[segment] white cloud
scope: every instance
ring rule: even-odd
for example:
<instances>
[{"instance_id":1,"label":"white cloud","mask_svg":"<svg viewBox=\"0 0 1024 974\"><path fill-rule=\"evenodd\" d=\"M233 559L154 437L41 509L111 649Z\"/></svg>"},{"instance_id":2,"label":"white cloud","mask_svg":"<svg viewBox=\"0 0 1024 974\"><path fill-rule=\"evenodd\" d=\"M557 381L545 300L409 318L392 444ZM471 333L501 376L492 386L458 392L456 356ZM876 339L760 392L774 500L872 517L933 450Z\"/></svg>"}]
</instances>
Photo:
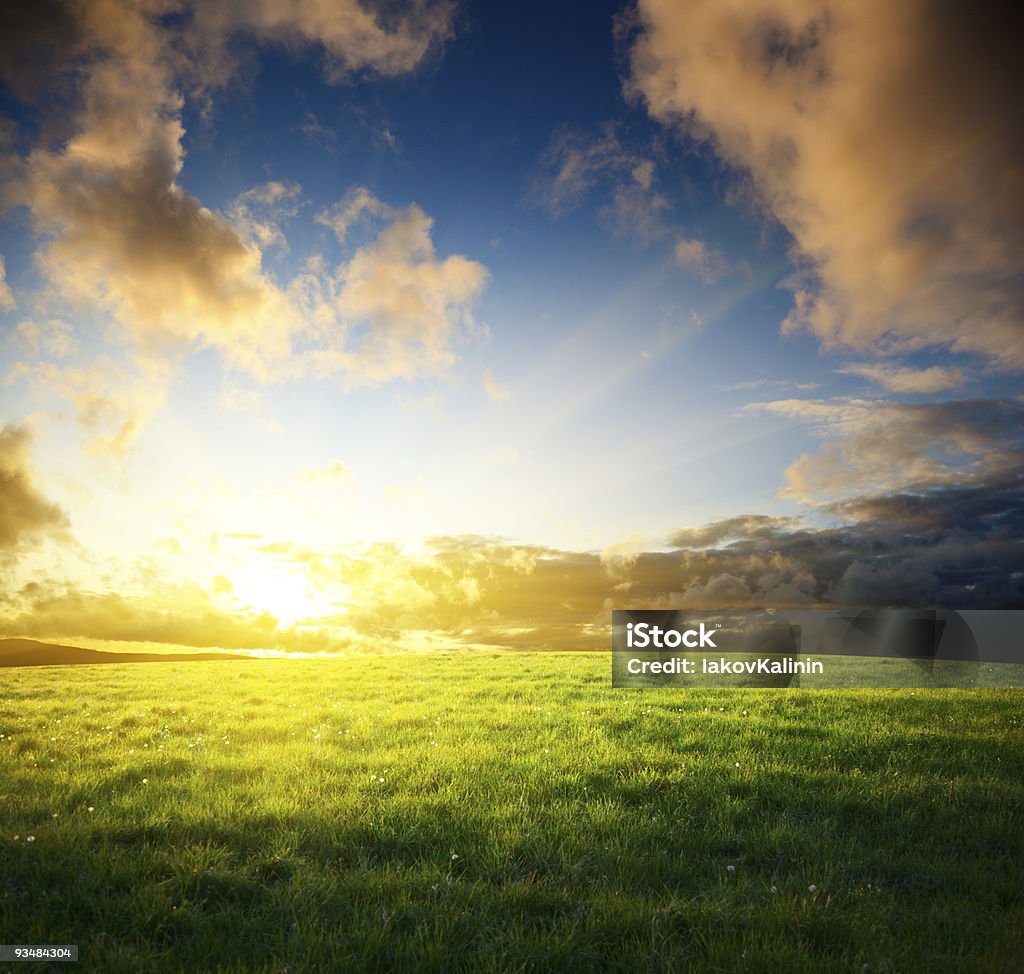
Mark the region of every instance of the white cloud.
<instances>
[{"instance_id":1,"label":"white cloud","mask_svg":"<svg viewBox=\"0 0 1024 974\"><path fill-rule=\"evenodd\" d=\"M244 191L233 200L228 209L228 215L232 224L246 243L255 244L264 249L276 247L283 251L287 250L287 241L281 227L281 223L296 216L302 205L302 188L296 183L284 181L269 181Z\"/></svg>"},{"instance_id":2,"label":"white cloud","mask_svg":"<svg viewBox=\"0 0 1024 974\"><path fill-rule=\"evenodd\" d=\"M345 242L349 232L358 222L374 218L388 218L394 215L394 209L380 200L365 187L352 187L339 202L317 215L316 221L332 229L341 243Z\"/></svg>"}]
</instances>

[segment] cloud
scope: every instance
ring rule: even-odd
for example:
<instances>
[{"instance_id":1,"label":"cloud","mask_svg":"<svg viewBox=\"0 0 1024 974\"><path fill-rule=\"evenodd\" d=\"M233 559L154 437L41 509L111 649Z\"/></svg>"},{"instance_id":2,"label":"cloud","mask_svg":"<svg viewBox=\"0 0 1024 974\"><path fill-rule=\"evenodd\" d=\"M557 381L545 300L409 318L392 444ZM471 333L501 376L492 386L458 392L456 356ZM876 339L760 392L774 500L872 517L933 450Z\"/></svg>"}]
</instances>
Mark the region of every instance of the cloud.
<instances>
[{"instance_id":1,"label":"cloud","mask_svg":"<svg viewBox=\"0 0 1024 974\"><path fill-rule=\"evenodd\" d=\"M0 255L0 312L13 310L16 306L16 302L6 279L6 267L3 255Z\"/></svg>"},{"instance_id":2,"label":"cloud","mask_svg":"<svg viewBox=\"0 0 1024 974\"><path fill-rule=\"evenodd\" d=\"M483 372L482 381L485 392L492 401L503 401L509 399L511 395L511 391L507 386L500 383L495 379L492 369L488 368Z\"/></svg>"},{"instance_id":3,"label":"cloud","mask_svg":"<svg viewBox=\"0 0 1024 974\"><path fill-rule=\"evenodd\" d=\"M353 476L351 469L340 460L336 459L321 467L304 470L300 473L298 478L301 483L311 486L326 484L346 483L351 481Z\"/></svg>"},{"instance_id":4,"label":"cloud","mask_svg":"<svg viewBox=\"0 0 1024 974\"><path fill-rule=\"evenodd\" d=\"M616 582L616 590L627 591L631 587L630 574L640 556L644 551L646 540L643 535L635 533L617 542L606 546L600 552L600 562L607 575Z\"/></svg>"},{"instance_id":5,"label":"cloud","mask_svg":"<svg viewBox=\"0 0 1024 974\"><path fill-rule=\"evenodd\" d=\"M205 347L219 352L227 367L225 405L253 409L256 392L240 393L237 372L261 382L339 375L349 388L444 371L453 361L457 338L477 327L470 310L488 277L483 266L460 256L439 258L430 239L432 221L418 207L392 208L358 186L322 218L341 238L360 217L375 219L377 235L332 272L324 258L314 255L292 281L279 282L264 264L265 253L288 250L283 225L306 205L298 184L278 179L245 190L219 214L183 188L185 98L208 115L217 90L231 81L252 40L321 52L330 82L369 72L391 76L412 70L451 36L452 5L417 3L383 12L349 0L327 4L312 0L151 4L144 0L99 0L93 3L44 4L39 13L21 12L0 41L0 73L40 126L2 134L4 205L24 206L36 235L35 262L48 286L45 312L81 322L77 335L57 317L23 321L13 335L27 357L8 373L71 402L88 434L88 452L109 456L128 450L165 399L178 358ZM90 320L104 339L128 350L127 363L117 352L78 364L52 361L95 346ZM0 311L13 302L0 261Z\"/></svg>"},{"instance_id":6,"label":"cloud","mask_svg":"<svg viewBox=\"0 0 1024 974\"><path fill-rule=\"evenodd\" d=\"M997 482L1024 467L1024 403L1002 400L967 400L912 404L860 400L832 401L791 399L750 405L747 410L768 412L805 422L826 443L820 454L804 454L787 468L784 495L809 503L821 503L855 493L925 489L956 483L967 485Z\"/></svg>"},{"instance_id":7,"label":"cloud","mask_svg":"<svg viewBox=\"0 0 1024 974\"><path fill-rule=\"evenodd\" d=\"M24 543L44 535L59 532L68 526L67 517L59 507L48 500L38 489L29 458L30 434L25 426L8 425L0 429L0 554L8 555Z\"/></svg>"},{"instance_id":8,"label":"cloud","mask_svg":"<svg viewBox=\"0 0 1024 974\"><path fill-rule=\"evenodd\" d=\"M89 56L82 68L81 104L73 135L56 150L38 146L29 153L18 192L43 240L36 258L51 283L68 301L102 307L115 317L143 359L194 343L220 348L237 366L264 373L273 359L287 353L290 318L277 289L262 271L260 249L244 242L236 231L177 185L183 158L180 96L174 90L170 53L160 32L142 9L126 4L98 4L79 7Z\"/></svg>"},{"instance_id":9,"label":"cloud","mask_svg":"<svg viewBox=\"0 0 1024 974\"><path fill-rule=\"evenodd\" d=\"M966 377L960 369L935 366L919 370L907 367L877 363L854 363L837 370L841 374L855 375L873 382L894 393L927 395L958 388L965 383Z\"/></svg>"},{"instance_id":10,"label":"cloud","mask_svg":"<svg viewBox=\"0 0 1024 974\"><path fill-rule=\"evenodd\" d=\"M869 494L836 503L823 510L836 524L811 527L800 518L747 515L680 530L651 552L637 536L597 553L510 543L504 539L470 535L431 538L423 551L411 552L393 544L375 544L361 550L319 550L285 542L262 544L260 554L280 559L286 577L294 571L313 592L346 592L344 610L317 618L318 629L284 627L268 612L240 610L238 593L226 577L211 576L209 593L193 583L176 583L153 575L118 592L92 593L73 587L30 584L7 605L0 623L7 632L49 638L81 637L189 645L321 651L467 647L542 650L606 650L611 608L706 608L756 606L902 606L956 608L1019 608L1024 601L1024 567L1019 540L1024 524L1024 481L1019 474L981 485L948 484L901 494Z\"/></svg>"},{"instance_id":11,"label":"cloud","mask_svg":"<svg viewBox=\"0 0 1024 974\"><path fill-rule=\"evenodd\" d=\"M317 376L341 375L350 387L375 385L387 381L443 372L455 362L453 343L460 331L472 332L477 326L471 310L490 278L484 266L458 254L438 259L431 238L433 221L415 204L397 213L372 241L357 249L350 260L338 266L332 279L325 281L310 274L302 284L309 318L316 322L313 338L320 344L304 353L297 364Z\"/></svg>"},{"instance_id":12,"label":"cloud","mask_svg":"<svg viewBox=\"0 0 1024 974\"><path fill-rule=\"evenodd\" d=\"M600 554L510 544L499 539L470 536L433 538L427 554L411 558L395 548L386 553L383 563L370 557L357 568L348 563L343 570L356 591L367 594L353 607L359 627L378 625L384 629L421 626L457 642L534 649L606 648L610 608L693 608L727 606L938 606L955 608L1018 607L1024 602L1024 560L1018 543L1024 523L1024 479L1019 474L981 485L949 484L900 495L869 494L827 509L834 526L809 526L802 518L746 515L678 531L665 540L670 550L651 551L638 535L607 548ZM388 592L392 572L415 581L419 602L411 618ZM465 599L466 579L472 579L473 601Z\"/></svg>"},{"instance_id":13,"label":"cloud","mask_svg":"<svg viewBox=\"0 0 1024 974\"><path fill-rule=\"evenodd\" d=\"M679 266L696 274L705 284L713 284L728 272L728 265L720 249L709 246L699 239L680 238L674 247L674 257Z\"/></svg>"},{"instance_id":14,"label":"cloud","mask_svg":"<svg viewBox=\"0 0 1024 974\"><path fill-rule=\"evenodd\" d=\"M62 398L73 405L77 420L87 433L86 451L96 457L120 457L133 446L148 421L164 403L173 373L163 362L151 361L140 371L130 370L106 357L97 357L86 367L48 362L16 363L8 373L7 381L24 379L38 392Z\"/></svg>"},{"instance_id":15,"label":"cloud","mask_svg":"<svg viewBox=\"0 0 1024 974\"><path fill-rule=\"evenodd\" d=\"M65 358L74 354L78 349L78 342L74 335L72 327L66 322L59 319L51 319L43 321L37 321L33 319L25 319L20 321L10 334L10 338L17 347L30 356L50 356L54 358Z\"/></svg>"},{"instance_id":16,"label":"cloud","mask_svg":"<svg viewBox=\"0 0 1024 974\"><path fill-rule=\"evenodd\" d=\"M820 0L763 0L745 5L639 0L627 92L644 100L652 116L710 144L724 162L749 179L760 199L792 235L799 272L791 282L795 303L784 327L809 329L826 344L901 350L939 346L985 356L1005 368L1024 368L1024 285L1017 270L1024 245L1024 173L1020 166L1015 6L1001 2L982 11L969 5L875 0L839 5Z\"/></svg>"},{"instance_id":17,"label":"cloud","mask_svg":"<svg viewBox=\"0 0 1024 974\"><path fill-rule=\"evenodd\" d=\"M0 45L0 73L14 78L33 58L46 68L14 85L17 94L30 104L59 102L64 113L61 139L39 138L17 165L7 201L27 207L39 240L36 261L60 298L75 306L102 310L117 322L141 363L202 347L218 348L230 366L264 379L276 378L303 326L288 296L263 267L263 249L286 244L278 223L299 207L299 187L278 180L250 190L235 199L226 218L213 212L182 188L184 91L202 99L232 78L241 35L294 48L317 46L324 52L327 77L335 83L360 70L392 76L411 70L451 35L452 5L419 3L383 14L351 0L327 4L314 0L266 0L251 4L185 2L166 18L163 8L132 0L100 0L96 3L56 5L51 16L18 16L17 36ZM65 101L50 97L59 89L67 92Z\"/></svg>"},{"instance_id":18,"label":"cloud","mask_svg":"<svg viewBox=\"0 0 1024 974\"><path fill-rule=\"evenodd\" d=\"M262 390L233 383L227 383L222 387L221 404L224 409L230 412L246 413L256 415L260 413L264 404Z\"/></svg>"},{"instance_id":19,"label":"cloud","mask_svg":"<svg viewBox=\"0 0 1024 974\"><path fill-rule=\"evenodd\" d=\"M350 647L355 640L331 631L318 632L295 626L282 626L270 612L241 612L219 606L213 596L194 584L157 584L144 595L98 592L51 582L47 584L31 583L21 592L13 610L9 608L0 621L2 631L43 639L94 640L236 650L279 649L302 652L339 651ZM223 596L229 593L220 579L215 585Z\"/></svg>"},{"instance_id":20,"label":"cloud","mask_svg":"<svg viewBox=\"0 0 1024 974\"><path fill-rule=\"evenodd\" d=\"M83 41L83 26L73 4L59 0L38 0L30 4L5 4L3 28L0 32L0 76L17 99L37 106L40 140L59 138L66 130L60 111L73 95L74 81L54 66L70 64L81 53Z\"/></svg>"},{"instance_id":21,"label":"cloud","mask_svg":"<svg viewBox=\"0 0 1024 974\"><path fill-rule=\"evenodd\" d=\"M807 382L801 383L788 380L762 378L741 381L733 383L716 385L715 388L721 391L745 391L763 388L788 388L798 391L813 391L820 388L820 384L816 382Z\"/></svg>"},{"instance_id":22,"label":"cloud","mask_svg":"<svg viewBox=\"0 0 1024 974\"><path fill-rule=\"evenodd\" d=\"M532 198L556 217L561 217L577 208L597 188L608 199L597 208L598 221L611 233L647 244L667 236L673 230L669 216L674 207L669 197L659 191L655 161L624 142L616 125L606 122L595 136L564 127L556 132L540 159L533 177Z\"/></svg>"},{"instance_id":23,"label":"cloud","mask_svg":"<svg viewBox=\"0 0 1024 974\"><path fill-rule=\"evenodd\" d=\"M680 549L702 549L739 539L757 539L769 545L785 534L792 531L798 523L795 518L764 515L744 515L712 522L698 528L686 528L676 531L670 538L670 544Z\"/></svg>"},{"instance_id":24,"label":"cloud","mask_svg":"<svg viewBox=\"0 0 1024 974\"><path fill-rule=\"evenodd\" d=\"M616 126L606 123L595 137L563 127L555 134L540 160L534 177L532 193L535 199L555 216L562 216L578 207L586 196L599 184L612 182L612 201L600 208L599 217L616 234L633 236L649 241L668 233L663 217L672 205L655 187L655 163L622 143Z\"/></svg>"},{"instance_id":25,"label":"cloud","mask_svg":"<svg viewBox=\"0 0 1024 974\"><path fill-rule=\"evenodd\" d=\"M537 199L555 215L562 215L576 208L585 196L606 173L633 169L640 161L623 146L613 126L607 124L599 137L591 138L567 128L556 133L540 160L540 169L535 178L534 193Z\"/></svg>"},{"instance_id":26,"label":"cloud","mask_svg":"<svg viewBox=\"0 0 1024 974\"><path fill-rule=\"evenodd\" d=\"M696 545L692 530L669 539L684 549L683 571L696 579L685 591L680 604L791 605L898 606L960 608L1018 608L1024 601L1024 562L1017 539L1024 524L1024 481L1018 476L980 485L951 484L917 492L866 495L830 506L829 512L841 521L836 527L810 528L795 519L737 518L704 527L704 545Z\"/></svg>"},{"instance_id":27,"label":"cloud","mask_svg":"<svg viewBox=\"0 0 1024 974\"><path fill-rule=\"evenodd\" d=\"M307 112L302 122L297 126L297 130L311 143L320 146L330 153L336 152L337 146L337 133L332 127L323 125L313 112Z\"/></svg>"},{"instance_id":28,"label":"cloud","mask_svg":"<svg viewBox=\"0 0 1024 974\"><path fill-rule=\"evenodd\" d=\"M250 3L234 3L229 0L196 0L188 5L193 16L185 37L206 85L224 84L236 68L231 40L242 33L294 49L316 47L324 53L324 72L330 83L338 83L356 72L369 71L385 76L396 76L413 70L453 35L454 3L415 2L376 9L355 0L264 0Z\"/></svg>"},{"instance_id":29,"label":"cloud","mask_svg":"<svg viewBox=\"0 0 1024 974\"><path fill-rule=\"evenodd\" d=\"M619 183L613 191L612 202L599 211L599 219L617 235L631 237L647 242L652 241L667 234L669 229L664 215L672 209L672 204L664 195L655 191L652 186L654 163L648 160L637 164L632 168L629 179Z\"/></svg>"},{"instance_id":30,"label":"cloud","mask_svg":"<svg viewBox=\"0 0 1024 974\"><path fill-rule=\"evenodd\" d=\"M269 181L244 191L233 200L228 210L230 221L241 237L248 243L257 245L263 248L275 247L287 251L287 241L280 227L281 222L297 215L302 205L301 187L296 183L284 181Z\"/></svg>"},{"instance_id":31,"label":"cloud","mask_svg":"<svg viewBox=\"0 0 1024 974\"><path fill-rule=\"evenodd\" d=\"M372 218L388 218L394 216L394 208L382 202L365 187L358 186L350 189L338 203L317 215L316 221L332 229L340 242L344 243L352 227L360 221Z\"/></svg>"}]
</instances>

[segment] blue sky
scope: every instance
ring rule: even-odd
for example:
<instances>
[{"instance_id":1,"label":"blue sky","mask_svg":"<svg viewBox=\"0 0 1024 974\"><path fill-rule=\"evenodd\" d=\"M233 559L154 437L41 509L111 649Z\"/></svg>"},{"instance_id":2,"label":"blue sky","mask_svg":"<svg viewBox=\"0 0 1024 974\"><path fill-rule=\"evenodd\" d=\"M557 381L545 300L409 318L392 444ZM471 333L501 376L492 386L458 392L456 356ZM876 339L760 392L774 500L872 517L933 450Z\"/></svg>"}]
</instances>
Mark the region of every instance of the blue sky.
<instances>
[{"instance_id":1,"label":"blue sky","mask_svg":"<svg viewBox=\"0 0 1024 974\"><path fill-rule=\"evenodd\" d=\"M518 632L549 640L554 618L595 620L613 604L792 603L1016 604L1020 596L1021 381L1020 176L1013 149L1017 104L999 30L964 11L768 0L733 10L707 3L423 4L388 20L368 5L265 2L245 8L186 0L108 0L85 9L59 4L14 18L1 54L3 421L9 524L2 532L8 632L83 640L331 648L363 644L406 598L435 614L429 623L385 626L399 644L508 643ZM544 568L565 581L569 595L531 590L536 615L504 606L516 586L538 584Z\"/></svg>"}]
</instances>

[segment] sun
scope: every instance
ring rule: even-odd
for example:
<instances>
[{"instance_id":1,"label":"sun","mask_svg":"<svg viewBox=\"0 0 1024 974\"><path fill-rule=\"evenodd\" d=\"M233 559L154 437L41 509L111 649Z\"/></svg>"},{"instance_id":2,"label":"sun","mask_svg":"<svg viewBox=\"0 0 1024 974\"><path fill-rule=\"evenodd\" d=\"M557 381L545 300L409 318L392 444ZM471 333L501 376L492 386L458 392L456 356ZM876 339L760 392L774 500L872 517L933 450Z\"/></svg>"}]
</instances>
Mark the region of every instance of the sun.
<instances>
[{"instance_id":1,"label":"sun","mask_svg":"<svg viewBox=\"0 0 1024 974\"><path fill-rule=\"evenodd\" d=\"M282 625L311 624L328 613L336 613L343 608L336 603L329 601L312 585L304 572L266 557L258 556L247 561L229 576L233 601L242 608L270 612Z\"/></svg>"}]
</instances>

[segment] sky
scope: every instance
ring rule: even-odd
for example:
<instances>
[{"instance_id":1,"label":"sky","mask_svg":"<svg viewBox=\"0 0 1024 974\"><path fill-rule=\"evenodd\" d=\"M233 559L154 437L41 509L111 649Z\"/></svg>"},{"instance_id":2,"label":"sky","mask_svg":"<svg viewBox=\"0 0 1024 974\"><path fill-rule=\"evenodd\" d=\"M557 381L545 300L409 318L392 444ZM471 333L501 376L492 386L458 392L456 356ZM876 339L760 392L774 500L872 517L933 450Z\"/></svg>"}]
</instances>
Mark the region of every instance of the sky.
<instances>
[{"instance_id":1,"label":"sky","mask_svg":"<svg viewBox=\"0 0 1024 974\"><path fill-rule=\"evenodd\" d=\"M1013 6L907 0L509 4L332 0L77 0L29 5L0 16L0 635L104 647L205 647L313 653L476 648L606 649L611 609L738 606L1024 607L1024 169Z\"/></svg>"}]
</instances>

